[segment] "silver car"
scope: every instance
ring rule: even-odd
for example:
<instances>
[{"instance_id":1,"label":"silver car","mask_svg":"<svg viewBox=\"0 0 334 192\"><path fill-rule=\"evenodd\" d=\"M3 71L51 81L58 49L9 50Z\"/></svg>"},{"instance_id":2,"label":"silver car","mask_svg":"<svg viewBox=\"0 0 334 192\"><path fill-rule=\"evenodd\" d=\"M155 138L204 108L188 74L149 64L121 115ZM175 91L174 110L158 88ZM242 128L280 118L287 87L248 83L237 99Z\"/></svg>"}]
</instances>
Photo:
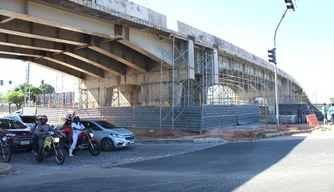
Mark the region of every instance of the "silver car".
<instances>
[{"instance_id":1,"label":"silver car","mask_svg":"<svg viewBox=\"0 0 334 192\"><path fill-rule=\"evenodd\" d=\"M134 133L127 129L119 127L107 121L103 120L81 119L80 121L86 128L90 128L94 134L93 138L97 140L100 144L102 150L106 151L127 147L135 143L135 137Z\"/></svg>"}]
</instances>

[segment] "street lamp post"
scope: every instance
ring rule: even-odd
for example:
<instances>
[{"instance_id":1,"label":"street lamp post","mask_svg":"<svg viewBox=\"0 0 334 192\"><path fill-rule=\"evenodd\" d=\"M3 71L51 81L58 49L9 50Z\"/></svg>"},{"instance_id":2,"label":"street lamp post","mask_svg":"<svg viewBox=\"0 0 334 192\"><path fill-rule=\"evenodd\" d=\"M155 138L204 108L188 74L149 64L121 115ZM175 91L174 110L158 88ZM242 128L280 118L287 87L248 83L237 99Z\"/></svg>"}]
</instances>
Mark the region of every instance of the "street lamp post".
<instances>
[{"instance_id":1,"label":"street lamp post","mask_svg":"<svg viewBox=\"0 0 334 192\"><path fill-rule=\"evenodd\" d=\"M276 116L277 126L279 126L279 110L278 93L278 70L276 56L276 39L277 31L288 10L289 9L293 9L291 10L295 11L294 5L292 1L293 0L285 0L285 3L287 3L287 5L285 10L275 30L274 37L274 47L272 50L268 50L269 55L269 62L270 62L274 63L275 67L275 94L276 112Z\"/></svg>"}]
</instances>

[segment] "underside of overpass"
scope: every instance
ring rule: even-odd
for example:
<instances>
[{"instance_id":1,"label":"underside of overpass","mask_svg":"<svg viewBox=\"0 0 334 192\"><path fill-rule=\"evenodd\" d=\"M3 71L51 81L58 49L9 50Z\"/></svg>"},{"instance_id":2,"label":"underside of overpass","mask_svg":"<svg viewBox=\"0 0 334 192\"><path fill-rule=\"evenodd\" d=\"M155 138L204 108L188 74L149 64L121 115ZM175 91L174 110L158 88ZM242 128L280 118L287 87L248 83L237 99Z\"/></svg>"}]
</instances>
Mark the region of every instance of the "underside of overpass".
<instances>
[{"instance_id":1,"label":"underside of overpass","mask_svg":"<svg viewBox=\"0 0 334 192\"><path fill-rule=\"evenodd\" d=\"M197 35L183 34L152 25L139 19L134 19L127 16L111 14L109 10L98 6L97 1L69 0L20 0L14 1L0 0L0 58L18 59L69 75L80 80L80 98L84 107L136 106L140 105L151 106L200 106L204 104L245 104L258 102L262 105L273 105L275 101L274 96L274 66L246 58L232 51L217 43L211 44L201 40ZM305 103L310 101L302 88L295 80L283 72L278 75L279 88L279 103Z\"/></svg>"}]
</instances>

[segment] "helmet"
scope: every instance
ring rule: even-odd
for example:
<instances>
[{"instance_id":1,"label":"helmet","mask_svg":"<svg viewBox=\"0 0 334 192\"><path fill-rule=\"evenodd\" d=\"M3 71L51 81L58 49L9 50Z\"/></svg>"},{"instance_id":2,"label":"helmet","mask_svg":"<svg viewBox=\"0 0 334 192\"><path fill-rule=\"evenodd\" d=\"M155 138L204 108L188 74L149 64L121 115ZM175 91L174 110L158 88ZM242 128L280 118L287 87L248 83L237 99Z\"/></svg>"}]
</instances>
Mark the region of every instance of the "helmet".
<instances>
[{"instance_id":1,"label":"helmet","mask_svg":"<svg viewBox=\"0 0 334 192\"><path fill-rule=\"evenodd\" d=\"M69 121L72 121L72 115L71 114L67 114L65 119Z\"/></svg>"},{"instance_id":2,"label":"helmet","mask_svg":"<svg viewBox=\"0 0 334 192\"><path fill-rule=\"evenodd\" d=\"M73 115L70 114L66 115L65 121L66 119L65 124L66 125L70 125L72 122L72 116Z\"/></svg>"},{"instance_id":3,"label":"helmet","mask_svg":"<svg viewBox=\"0 0 334 192\"><path fill-rule=\"evenodd\" d=\"M40 117L40 121L43 125L44 124L48 121L48 119L46 115L41 115Z\"/></svg>"},{"instance_id":4,"label":"helmet","mask_svg":"<svg viewBox=\"0 0 334 192\"><path fill-rule=\"evenodd\" d=\"M39 122L41 117L40 115L37 115L35 119L35 122Z\"/></svg>"},{"instance_id":5,"label":"helmet","mask_svg":"<svg viewBox=\"0 0 334 192\"><path fill-rule=\"evenodd\" d=\"M80 121L80 120L79 116L74 116L73 120L76 121Z\"/></svg>"}]
</instances>

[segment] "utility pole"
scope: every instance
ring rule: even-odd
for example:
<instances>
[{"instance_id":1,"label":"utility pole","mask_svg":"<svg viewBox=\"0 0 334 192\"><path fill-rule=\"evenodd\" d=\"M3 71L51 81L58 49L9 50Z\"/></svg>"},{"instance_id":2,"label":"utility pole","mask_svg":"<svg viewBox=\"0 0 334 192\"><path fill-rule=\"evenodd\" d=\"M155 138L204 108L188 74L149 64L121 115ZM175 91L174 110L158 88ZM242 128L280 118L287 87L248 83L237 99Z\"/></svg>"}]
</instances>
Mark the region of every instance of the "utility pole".
<instances>
[{"instance_id":1,"label":"utility pole","mask_svg":"<svg viewBox=\"0 0 334 192\"><path fill-rule=\"evenodd\" d=\"M27 98L26 93L27 95L27 85L29 85L30 77L30 63L27 63L26 74L26 82L24 88L24 106L26 106L27 102ZM29 104L30 102L30 97L29 99Z\"/></svg>"},{"instance_id":2,"label":"utility pole","mask_svg":"<svg viewBox=\"0 0 334 192\"><path fill-rule=\"evenodd\" d=\"M294 11L295 11L294 5L292 1L293 0L285 0L286 6L286 8L275 30L274 37L274 48L270 50L268 50L269 56L268 54L269 60L269 62L274 63L275 67L275 98L276 108L276 112L277 128L279 125L279 109L278 90L278 82L277 78L278 78L277 70L278 70L277 66L276 45L276 39L277 31L288 10L291 9Z\"/></svg>"}]
</instances>

